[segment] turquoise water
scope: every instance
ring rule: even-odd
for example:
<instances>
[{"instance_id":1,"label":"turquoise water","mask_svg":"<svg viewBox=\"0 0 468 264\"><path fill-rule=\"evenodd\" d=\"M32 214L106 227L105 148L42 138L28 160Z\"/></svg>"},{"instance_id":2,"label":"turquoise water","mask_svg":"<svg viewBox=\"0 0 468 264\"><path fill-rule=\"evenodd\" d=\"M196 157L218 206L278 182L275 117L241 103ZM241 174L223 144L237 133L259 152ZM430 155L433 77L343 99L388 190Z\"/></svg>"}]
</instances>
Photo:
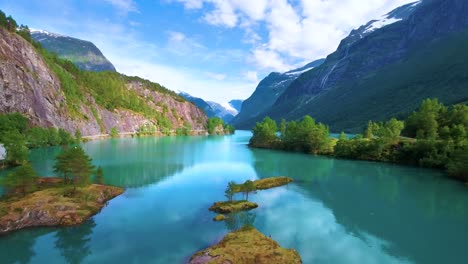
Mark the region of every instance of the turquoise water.
<instances>
[{"instance_id":1,"label":"turquoise water","mask_svg":"<svg viewBox=\"0 0 468 264\"><path fill-rule=\"evenodd\" d=\"M466 186L444 178L442 172L380 163L341 160L298 154L249 149L246 145L252 134L238 130L234 136L141 138L95 141L84 144L84 148L93 159L95 164L103 167L107 183L127 188L125 193L111 201L101 212L82 225L68 228L34 228L13 233L0 238L0 263L184 263L193 253L218 241L228 232L244 224L252 224L266 235L270 235L284 247L297 249L305 263L468 263L468 191ZM261 206L257 209L240 215L230 222L212 222L213 214L206 209L215 201L221 200L228 181L233 180L237 182L279 175L291 176L296 182L287 186L259 192L251 198ZM52 175L53 159L58 150L52 148L32 151L33 166L44 176Z\"/></svg>"}]
</instances>

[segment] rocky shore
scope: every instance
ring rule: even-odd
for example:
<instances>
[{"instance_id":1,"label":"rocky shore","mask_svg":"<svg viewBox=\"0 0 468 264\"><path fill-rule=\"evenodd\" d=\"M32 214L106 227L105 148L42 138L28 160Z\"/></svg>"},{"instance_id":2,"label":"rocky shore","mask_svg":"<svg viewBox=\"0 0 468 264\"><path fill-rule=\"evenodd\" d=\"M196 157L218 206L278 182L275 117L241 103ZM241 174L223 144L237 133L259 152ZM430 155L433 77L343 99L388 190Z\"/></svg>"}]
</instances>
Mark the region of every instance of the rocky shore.
<instances>
[{"instance_id":1,"label":"rocky shore","mask_svg":"<svg viewBox=\"0 0 468 264\"><path fill-rule=\"evenodd\" d=\"M23 197L17 197L0 201L0 235L10 232L30 227L49 226L67 226L80 224L90 217L99 212L106 204L110 200L124 192L122 188L95 184L79 188L70 196L71 187L58 187L50 188L34 192Z\"/></svg>"},{"instance_id":2,"label":"rocky shore","mask_svg":"<svg viewBox=\"0 0 468 264\"><path fill-rule=\"evenodd\" d=\"M275 241L267 237L254 228L249 226L247 226L228 234L217 244L194 254L189 261L189 264L214 264L237 263L244 263L269 264L273 263L278 264L297 264L302 263L300 255L293 249L287 249L283 248Z\"/></svg>"}]
</instances>

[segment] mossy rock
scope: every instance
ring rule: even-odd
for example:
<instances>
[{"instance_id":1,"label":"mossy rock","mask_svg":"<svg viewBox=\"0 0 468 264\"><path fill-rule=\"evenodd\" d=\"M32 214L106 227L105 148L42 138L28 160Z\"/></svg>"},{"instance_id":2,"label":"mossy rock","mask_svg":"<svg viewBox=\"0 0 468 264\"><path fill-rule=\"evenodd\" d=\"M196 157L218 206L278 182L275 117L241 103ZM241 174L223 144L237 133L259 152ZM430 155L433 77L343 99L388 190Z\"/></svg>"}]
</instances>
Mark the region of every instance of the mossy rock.
<instances>
[{"instance_id":1,"label":"mossy rock","mask_svg":"<svg viewBox=\"0 0 468 264\"><path fill-rule=\"evenodd\" d=\"M277 187L289 184L291 182L293 182L293 179L288 177L281 176L279 177L273 177L261 179L254 181L254 184L257 190L263 190Z\"/></svg>"},{"instance_id":2,"label":"mossy rock","mask_svg":"<svg viewBox=\"0 0 468 264\"><path fill-rule=\"evenodd\" d=\"M46 226L64 226L80 224L87 219L101 210L109 200L123 193L123 189L116 187L93 184L85 187L79 187L74 190L72 195L63 195L69 192L70 188L68 186L64 187L49 188L34 192L23 197L14 197L8 200L0 201L0 235L9 232L29 227Z\"/></svg>"},{"instance_id":3,"label":"mossy rock","mask_svg":"<svg viewBox=\"0 0 468 264\"><path fill-rule=\"evenodd\" d=\"M253 209L258 207L258 204L244 200L240 200L242 201L234 201L230 202L230 201L221 202L217 202L212 205L208 210L213 211L219 214L224 214L242 211L245 211Z\"/></svg>"},{"instance_id":4,"label":"mossy rock","mask_svg":"<svg viewBox=\"0 0 468 264\"><path fill-rule=\"evenodd\" d=\"M219 214L217 215L212 219L215 221L223 221L227 219L227 217L223 214Z\"/></svg>"},{"instance_id":5,"label":"mossy rock","mask_svg":"<svg viewBox=\"0 0 468 264\"><path fill-rule=\"evenodd\" d=\"M294 181L292 178L283 176L279 176L277 177L271 177L257 180L253 181L254 187L255 185L256 190L264 190L281 186L286 185ZM240 193L241 191L241 186L244 184L236 184L234 188L234 192L236 193Z\"/></svg>"},{"instance_id":6,"label":"mossy rock","mask_svg":"<svg viewBox=\"0 0 468 264\"><path fill-rule=\"evenodd\" d=\"M274 263L277 264L297 264L302 263L300 255L293 249L287 249L283 248L275 241L267 237L254 228L252 227L243 227L243 228L228 234L217 244L195 254L190 259L189 264L206 264L243 263L268 264Z\"/></svg>"}]
</instances>

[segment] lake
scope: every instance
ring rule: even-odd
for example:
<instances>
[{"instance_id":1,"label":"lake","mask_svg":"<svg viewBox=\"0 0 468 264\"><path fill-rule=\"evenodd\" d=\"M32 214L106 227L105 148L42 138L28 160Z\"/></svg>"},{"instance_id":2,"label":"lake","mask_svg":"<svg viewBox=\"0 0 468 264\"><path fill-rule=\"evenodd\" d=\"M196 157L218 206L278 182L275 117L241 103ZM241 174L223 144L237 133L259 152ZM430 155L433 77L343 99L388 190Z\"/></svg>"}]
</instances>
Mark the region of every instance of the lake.
<instances>
[{"instance_id":1,"label":"lake","mask_svg":"<svg viewBox=\"0 0 468 264\"><path fill-rule=\"evenodd\" d=\"M444 172L382 163L341 160L318 156L253 149L246 147L252 133L238 130L234 136L136 138L112 139L85 143L84 148L96 164L103 167L106 183L127 188L124 194L110 201L102 211L82 225L68 228L32 228L0 237L0 263L185 263L192 254L218 241L227 233L245 224L252 224L265 235L269 235L284 247L297 249L305 263L468 263L468 191L466 185L444 178ZM207 211L212 202L224 199L224 190L229 181L240 182L273 176L290 176L296 181L286 186L249 195L260 207L247 213L241 213L227 222L213 222L214 213ZM57 148L32 150L31 161L41 176L51 176Z\"/></svg>"}]
</instances>

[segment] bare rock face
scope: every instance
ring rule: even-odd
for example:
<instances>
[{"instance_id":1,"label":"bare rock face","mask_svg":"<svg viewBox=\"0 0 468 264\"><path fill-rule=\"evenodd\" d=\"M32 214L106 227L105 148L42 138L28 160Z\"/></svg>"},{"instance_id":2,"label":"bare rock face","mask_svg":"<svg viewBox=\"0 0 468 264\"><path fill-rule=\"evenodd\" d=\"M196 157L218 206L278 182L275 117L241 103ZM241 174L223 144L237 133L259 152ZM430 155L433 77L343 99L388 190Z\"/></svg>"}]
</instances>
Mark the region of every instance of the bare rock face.
<instances>
[{"instance_id":1,"label":"bare rock face","mask_svg":"<svg viewBox=\"0 0 468 264\"><path fill-rule=\"evenodd\" d=\"M85 96L87 102L80 105L80 112L85 118L71 117L66 106L66 98L58 78L49 68L41 56L30 43L17 35L0 28L0 113L18 112L27 116L33 124L38 126L63 128L72 133L79 129L84 136L98 135L104 133L109 133L110 129L114 127L121 133L129 133L137 131L144 124L153 123L153 121L145 118L142 114L123 109L118 109L110 111L96 104L94 98L89 94ZM172 96L147 89L140 82L134 81L127 84L128 89L134 89L140 96L152 99L148 104L167 116L171 121L174 128L181 127L186 123L190 124L193 130L205 130L207 118L203 111L187 101L181 101ZM92 111L94 107L100 120L98 121ZM157 105L167 105L168 112Z\"/></svg>"}]
</instances>

